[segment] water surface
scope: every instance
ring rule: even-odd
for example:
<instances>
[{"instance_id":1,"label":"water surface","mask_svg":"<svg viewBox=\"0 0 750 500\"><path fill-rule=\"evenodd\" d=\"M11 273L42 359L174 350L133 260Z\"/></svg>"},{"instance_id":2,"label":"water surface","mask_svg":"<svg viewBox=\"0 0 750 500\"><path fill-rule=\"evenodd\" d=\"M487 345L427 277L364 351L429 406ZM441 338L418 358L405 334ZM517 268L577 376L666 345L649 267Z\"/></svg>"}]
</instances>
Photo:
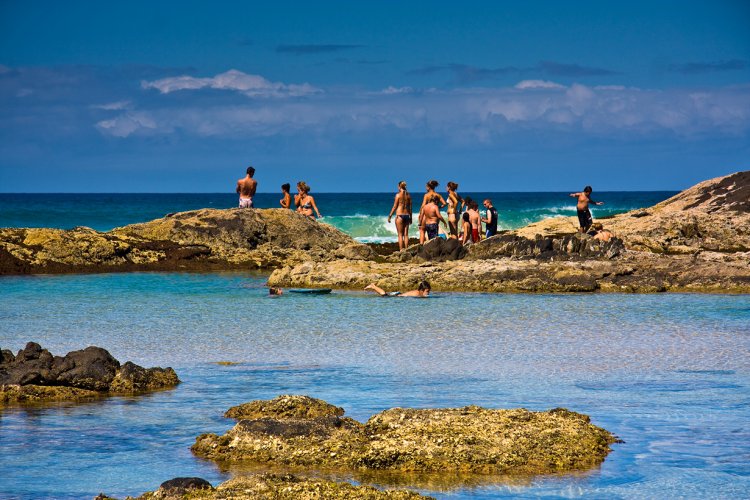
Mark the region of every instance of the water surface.
<instances>
[{"instance_id":1,"label":"water surface","mask_svg":"<svg viewBox=\"0 0 750 500\"><path fill-rule=\"evenodd\" d=\"M385 485L412 481L420 490L441 498L556 497L695 497L715 498L744 497L750 489L750 295L571 295L441 294L429 299L381 298L361 292L337 292L328 296L266 296L263 276L239 273L182 274L170 273L0 277L0 347L16 351L32 339L58 355L93 344L107 348L119 361L131 360L144 366L174 366L183 382L177 389L138 397L116 397L88 403L10 409L0 414L0 498L90 498L102 491L120 497L140 494L175 476L201 476L216 484L239 472L193 457L188 448L201 432L224 432L234 424L220 415L231 405L288 394L308 394L346 408L347 415L362 421L388 407L455 407L473 404L497 408L523 407L540 411L560 406L591 415L592 421L623 438L600 468L588 472L520 480L476 478L462 485L445 478L414 479L354 476L350 479ZM219 360L240 363L229 366L218 365Z\"/></svg>"}]
</instances>

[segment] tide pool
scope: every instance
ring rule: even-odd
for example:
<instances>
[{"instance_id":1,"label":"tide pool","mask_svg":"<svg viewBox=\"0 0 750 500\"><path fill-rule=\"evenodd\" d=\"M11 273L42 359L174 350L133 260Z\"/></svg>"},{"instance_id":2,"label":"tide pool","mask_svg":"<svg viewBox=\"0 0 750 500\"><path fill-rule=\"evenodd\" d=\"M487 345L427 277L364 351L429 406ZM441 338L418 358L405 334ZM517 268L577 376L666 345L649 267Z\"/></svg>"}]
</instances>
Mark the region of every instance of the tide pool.
<instances>
[{"instance_id":1,"label":"tide pool","mask_svg":"<svg viewBox=\"0 0 750 500\"><path fill-rule=\"evenodd\" d=\"M346 408L347 415L362 421L388 407L455 407L473 404L496 408L524 407L535 411L563 407L590 415L593 422L622 438L599 469L579 473L521 479L487 477L340 475L335 477L383 486L400 485L442 498L559 497L622 498L689 497L714 498L745 497L750 488L750 295L530 295L438 293L430 299L382 298L363 292L336 292L327 296L267 296L263 275L240 273L139 273L129 274L1 277L0 282L0 347L16 352L31 340L59 355L91 345L104 347L122 362L129 360L144 366L173 366L183 382L174 390L135 397L114 397L93 402L6 409L0 415L0 498L91 498L100 492L119 497L140 494L175 476L200 476L215 484L247 469L227 468L193 457L188 447L203 432L223 433L235 423L221 416L231 405L288 394L306 394ZM220 360L239 363L223 367Z\"/></svg>"}]
</instances>

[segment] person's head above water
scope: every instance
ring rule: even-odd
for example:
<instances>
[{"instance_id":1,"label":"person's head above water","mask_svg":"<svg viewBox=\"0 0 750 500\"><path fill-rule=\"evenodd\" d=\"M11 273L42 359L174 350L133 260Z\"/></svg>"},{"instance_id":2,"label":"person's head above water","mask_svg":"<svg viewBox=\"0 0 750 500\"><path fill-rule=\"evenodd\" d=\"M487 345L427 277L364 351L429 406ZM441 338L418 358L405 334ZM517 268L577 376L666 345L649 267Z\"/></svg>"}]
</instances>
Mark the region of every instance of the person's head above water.
<instances>
[{"instance_id":1,"label":"person's head above water","mask_svg":"<svg viewBox=\"0 0 750 500\"><path fill-rule=\"evenodd\" d=\"M281 288L274 287L270 287L269 290L269 295L275 296L280 295L282 295L283 292Z\"/></svg>"},{"instance_id":2,"label":"person's head above water","mask_svg":"<svg viewBox=\"0 0 750 500\"><path fill-rule=\"evenodd\" d=\"M251 177L253 176L255 172L255 168L251 166L249 166L246 171L247 175L248 175Z\"/></svg>"},{"instance_id":3,"label":"person's head above water","mask_svg":"<svg viewBox=\"0 0 750 500\"><path fill-rule=\"evenodd\" d=\"M425 280L424 280L419 283L418 288L419 291L429 291L431 288L429 282Z\"/></svg>"}]
</instances>

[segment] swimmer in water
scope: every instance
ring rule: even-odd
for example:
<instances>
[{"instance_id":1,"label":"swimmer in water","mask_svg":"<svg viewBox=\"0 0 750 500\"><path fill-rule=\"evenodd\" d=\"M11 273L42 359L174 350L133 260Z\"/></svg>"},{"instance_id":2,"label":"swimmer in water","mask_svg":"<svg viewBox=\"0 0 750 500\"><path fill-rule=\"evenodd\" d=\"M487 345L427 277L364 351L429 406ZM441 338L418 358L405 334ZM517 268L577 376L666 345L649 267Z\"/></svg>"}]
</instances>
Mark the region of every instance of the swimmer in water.
<instances>
[{"instance_id":1,"label":"swimmer in water","mask_svg":"<svg viewBox=\"0 0 750 500\"><path fill-rule=\"evenodd\" d=\"M405 292L387 292L373 283L364 288L364 289L373 291L382 297L410 297L425 298L429 297L430 291L430 284L426 280L419 283L418 289Z\"/></svg>"}]
</instances>

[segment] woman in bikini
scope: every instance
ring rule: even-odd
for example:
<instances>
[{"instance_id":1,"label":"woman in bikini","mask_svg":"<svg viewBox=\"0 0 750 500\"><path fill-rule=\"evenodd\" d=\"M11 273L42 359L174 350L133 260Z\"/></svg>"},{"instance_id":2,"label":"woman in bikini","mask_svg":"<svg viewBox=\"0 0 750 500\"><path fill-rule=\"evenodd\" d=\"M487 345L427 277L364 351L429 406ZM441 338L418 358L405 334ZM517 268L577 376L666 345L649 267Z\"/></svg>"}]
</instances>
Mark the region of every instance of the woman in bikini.
<instances>
[{"instance_id":1,"label":"woman in bikini","mask_svg":"<svg viewBox=\"0 0 750 500\"><path fill-rule=\"evenodd\" d=\"M435 188L439 185L438 181L434 180L430 180L426 185L426 192L423 199L420 209L419 228L420 226L420 244L423 244L425 241L425 233L424 222L422 216L422 209L429 201L432 197L434 195L438 197L438 201L437 203L439 208L445 207L446 203L444 199L440 194L435 192Z\"/></svg>"},{"instance_id":2,"label":"woman in bikini","mask_svg":"<svg viewBox=\"0 0 750 500\"><path fill-rule=\"evenodd\" d=\"M462 205L464 201L457 192L458 184L452 181L447 183L447 193L448 199L447 201L448 207L447 211L448 215L448 220L450 232L450 237L455 238L458 236L459 219L462 209Z\"/></svg>"},{"instance_id":3,"label":"woman in bikini","mask_svg":"<svg viewBox=\"0 0 750 500\"><path fill-rule=\"evenodd\" d=\"M412 222L412 200L407 188L406 181L401 181L398 185L399 191L395 196L394 203L388 217L389 224L395 211L396 215L395 225L396 225L399 250L405 249L408 245L409 236L408 233L409 227Z\"/></svg>"},{"instance_id":4,"label":"woman in bikini","mask_svg":"<svg viewBox=\"0 0 750 500\"><path fill-rule=\"evenodd\" d=\"M313 214L313 209L318 219L322 217L316 205L313 197L309 195L310 187L305 182L301 181L298 184L298 189L300 189L300 195L297 204L299 213L308 217L314 220L316 218Z\"/></svg>"},{"instance_id":5,"label":"woman in bikini","mask_svg":"<svg viewBox=\"0 0 750 500\"><path fill-rule=\"evenodd\" d=\"M290 188L290 184L286 183L281 186L282 192L282 199L280 200L280 204L283 208L287 209L291 209L291 201Z\"/></svg>"}]
</instances>

